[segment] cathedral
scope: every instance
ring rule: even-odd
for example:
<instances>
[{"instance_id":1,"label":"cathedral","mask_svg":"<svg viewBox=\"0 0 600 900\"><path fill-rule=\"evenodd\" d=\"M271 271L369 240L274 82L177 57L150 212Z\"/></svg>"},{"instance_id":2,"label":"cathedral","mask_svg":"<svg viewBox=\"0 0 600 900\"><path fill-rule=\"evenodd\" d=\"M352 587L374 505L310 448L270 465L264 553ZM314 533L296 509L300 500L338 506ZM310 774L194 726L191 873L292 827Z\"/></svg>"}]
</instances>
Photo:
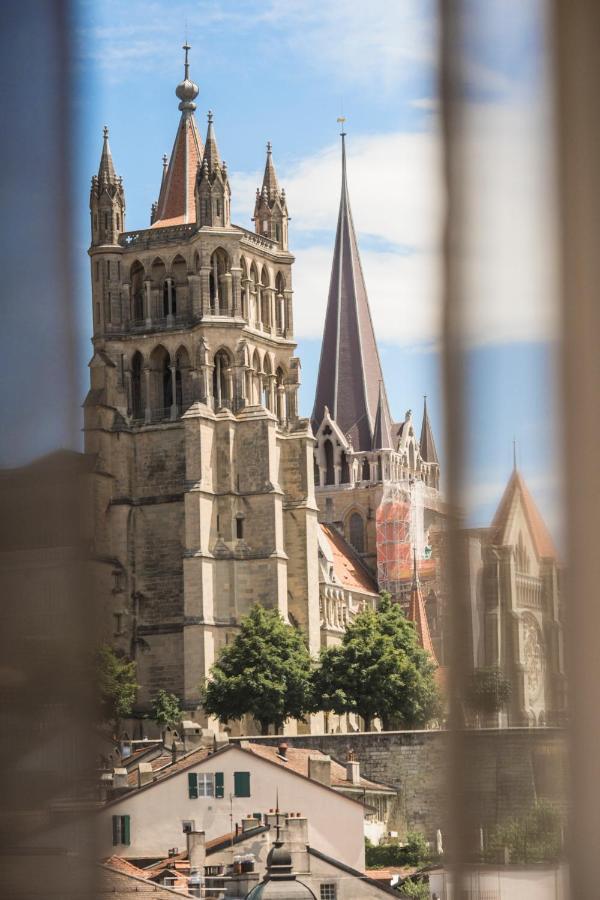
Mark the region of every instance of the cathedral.
<instances>
[{"instance_id":1,"label":"cathedral","mask_svg":"<svg viewBox=\"0 0 600 900\"><path fill-rule=\"evenodd\" d=\"M399 423L390 413L349 201L345 137L341 134L342 188L316 393L311 421L299 416L300 361L294 350L293 256L288 247L288 210L285 190L279 183L269 143L261 187L257 188L252 230L231 222L231 190L211 111L203 140L195 116L198 87L190 78L187 44L184 78L176 87L180 116L170 157L164 157L160 186L147 229L126 230L125 188L114 167L106 128L100 162L90 193L93 356L90 363L91 385L84 406L85 451L93 458L94 580L105 639L137 662L138 712L144 713L159 687L177 694L189 716L205 724L199 693L221 648L234 638L240 622L255 602L276 610L302 631L312 654L341 640L346 626L361 609L376 605L380 590L389 591L416 623L423 645L443 664L443 536L448 512L440 492L440 467L426 402L419 430L410 409ZM290 730L312 727L290 722Z\"/></svg>"}]
</instances>

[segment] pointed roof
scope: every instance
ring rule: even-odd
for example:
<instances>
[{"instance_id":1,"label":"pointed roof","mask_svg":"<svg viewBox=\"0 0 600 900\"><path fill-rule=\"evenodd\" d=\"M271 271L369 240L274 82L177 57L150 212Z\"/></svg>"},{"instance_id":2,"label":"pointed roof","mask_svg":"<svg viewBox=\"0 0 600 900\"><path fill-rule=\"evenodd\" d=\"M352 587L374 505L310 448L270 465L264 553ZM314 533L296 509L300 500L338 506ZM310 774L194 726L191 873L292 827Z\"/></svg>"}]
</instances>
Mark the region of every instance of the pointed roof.
<instances>
[{"instance_id":1,"label":"pointed roof","mask_svg":"<svg viewBox=\"0 0 600 900\"><path fill-rule=\"evenodd\" d=\"M325 405L329 407L332 416L345 434L349 435L355 450L368 450L372 449L373 431L381 384L384 408L388 409L382 373L350 206L346 172L345 132L342 132L342 181L340 205L315 401L312 417L313 428L317 430L323 418Z\"/></svg>"},{"instance_id":2,"label":"pointed roof","mask_svg":"<svg viewBox=\"0 0 600 900\"><path fill-rule=\"evenodd\" d=\"M416 551L414 551L413 558L413 580L411 590L408 614L408 619L415 624L421 646L425 650L430 654L436 665L438 664L432 641L418 574Z\"/></svg>"},{"instance_id":3,"label":"pointed roof","mask_svg":"<svg viewBox=\"0 0 600 900\"><path fill-rule=\"evenodd\" d=\"M103 133L103 145L98 173L98 180L101 184L104 181L111 182L116 181L116 175L109 143L109 130L107 126L104 126Z\"/></svg>"},{"instance_id":4,"label":"pointed roof","mask_svg":"<svg viewBox=\"0 0 600 900\"><path fill-rule=\"evenodd\" d=\"M272 145L270 141L266 144L267 154L262 186L262 191L266 190L267 193L270 200L274 199L279 192L279 186L276 172L272 157Z\"/></svg>"},{"instance_id":5,"label":"pointed roof","mask_svg":"<svg viewBox=\"0 0 600 900\"><path fill-rule=\"evenodd\" d=\"M500 544L506 543L509 528L521 504L527 521L538 558L547 558L558 559L558 554L550 533L521 474L515 466L502 497L491 525L492 530L495 534L495 541Z\"/></svg>"},{"instance_id":6,"label":"pointed roof","mask_svg":"<svg viewBox=\"0 0 600 900\"><path fill-rule=\"evenodd\" d=\"M382 382L380 382L379 389L379 393L373 433L372 450L387 449L393 449L393 443L391 433L391 419L387 405L387 400Z\"/></svg>"},{"instance_id":7,"label":"pointed roof","mask_svg":"<svg viewBox=\"0 0 600 900\"><path fill-rule=\"evenodd\" d=\"M427 397L425 394L424 399L424 407L420 441L419 445L421 456L425 462L439 464L439 462L431 425L428 414L427 403Z\"/></svg>"},{"instance_id":8,"label":"pointed roof","mask_svg":"<svg viewBox=\"0 0 600 900\"><path fill-rule=\"evenodd\" d=\"M221 167L221 162L215 133L213 123L213 113L209 109L208 114L208 126L205 146L202 164L206 163L208 170L211 174Z\"/></svg>"},{"instance_id":9,"label":"pointed roof","mask_svg":"<svg viewBox=\"0 0 600 900\"><path fill-rule=\"evenodd\" d=\"M167 169L163 171L162 184L152 227L157 228L175 224L190 223L196 221L195 190L195 181L197 168L202 159L204 149L194 116L195 105L194 100L198 94L198 86L189 79L188 52L190 48L186 43L185 48L185 67L184 80L176 87L176 94L180 101L181 117Z\"/></svg>"}]
</instances>

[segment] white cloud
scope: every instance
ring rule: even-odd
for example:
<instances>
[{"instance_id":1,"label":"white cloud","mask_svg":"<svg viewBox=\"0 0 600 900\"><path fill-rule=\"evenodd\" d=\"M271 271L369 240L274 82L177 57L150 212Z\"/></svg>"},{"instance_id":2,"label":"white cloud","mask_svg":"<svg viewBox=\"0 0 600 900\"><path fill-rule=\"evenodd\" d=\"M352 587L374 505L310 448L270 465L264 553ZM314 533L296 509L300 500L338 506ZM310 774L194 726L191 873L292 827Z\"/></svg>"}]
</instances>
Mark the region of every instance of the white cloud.
<instances>
[{"instance_id":1,"label":"white cloud","mask_svg":"<svg viewBox=\"0 0 600 900\"><path fill-rule=\"evenodd\" d=\"M465 342L475 344L549 340L557 335L556 272L554 262L554 213L549 136L543 105L472 105L464 143L466 181L469 199L465 241L464 298ZM436 118L432 117L429 132L348 137L348 174L352 208L371 305L379 339L403 346L440 341L440 252L443 200ZM340 189L340 147L332 146L281 171L280 180L286 187L291 217L291 243L298 245L295 273L297 335L316 338L321 332L328 287ZM232 179L237 214L247 221L249 209L238 204L252 197L261 175L237 173Z\"/></svg>"}]
</instances>

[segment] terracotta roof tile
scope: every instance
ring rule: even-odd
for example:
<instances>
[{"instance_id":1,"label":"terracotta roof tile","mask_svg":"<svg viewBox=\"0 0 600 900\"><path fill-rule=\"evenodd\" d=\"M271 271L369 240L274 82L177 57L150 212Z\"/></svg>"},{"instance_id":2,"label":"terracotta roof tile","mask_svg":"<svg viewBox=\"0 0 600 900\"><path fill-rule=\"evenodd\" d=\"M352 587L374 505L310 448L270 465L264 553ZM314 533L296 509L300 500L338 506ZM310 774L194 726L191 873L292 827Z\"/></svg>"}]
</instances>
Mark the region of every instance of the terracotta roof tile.
<instances>
[{"instance_id":1,"label":"terracotta roof tile","mask_svg":"<svg viewBox=\"0 0 600 900\"><path fill-rule=\"evenodd\" d=\"M309 767L309 757L314 756L326 756L319 751L308 748L288 747L286 753L286 762L279 755L277 746L241 741L240 745L254 754L277 764L304 777L308 777ZM348 781L345 766L332 759L331 764L331 786L335 788L381 790L389 790L387 785L375 782L361 777L359 785L354 785Z\"/></svg>"},{"instance_id":2,"label":"terracotta roof tile","mask_svg":"<svg viewBox=\"0 0 600 900\"><path fill-rule=\"evenodd\" d=\"M356 553L336 530L324 524L320 524L321 529L328 541L332 551L334 572L339 583L346 588L374 594L378 593L377 585L374 579L366 570L357 557Z\"/></svg>"},{"instance_id":3,"label":"terracotta roof tile","mask_svg":"<svg viewBox=\"0 0 600 900\"><path fill-rule=\"evenodd\" d=\"M161 187L155 220L152 227L158 228L176 224L193 222L196 220L195 183L197 168L201 161L204 149L194 116L184 112L181 117L167 170Z\"/></svg>"}]
</instances>

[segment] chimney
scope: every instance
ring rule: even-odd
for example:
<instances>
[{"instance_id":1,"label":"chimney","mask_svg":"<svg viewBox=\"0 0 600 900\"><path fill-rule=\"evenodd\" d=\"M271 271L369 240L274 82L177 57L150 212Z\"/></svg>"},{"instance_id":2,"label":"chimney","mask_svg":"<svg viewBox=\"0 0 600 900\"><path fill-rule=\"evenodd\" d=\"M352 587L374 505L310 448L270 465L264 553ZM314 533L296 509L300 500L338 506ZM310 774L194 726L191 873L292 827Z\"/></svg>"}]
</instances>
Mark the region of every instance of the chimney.
<instances>
[{"instance_id":1,"label":"chimney","mask_svg":"<svg viewBox=\"0 0 600 900\"><path fill-rule=\"evenodd\" d=\"M138 767L138 788L153 781L154 774L151 763L147 763L141 762Z\"/></svg>"},{"instance_id":2,"label":"chimney","mask_svg":"<svg viewBox=\"0 0 600 900\"><path fill-rule=\"evenodd\" d=\"M348 754L346 765L346 775L347 779L351 784L356 785L360 784L360 763L355 757L354 751L350 750Z\"/></svg>"},{"instance_id":3,"label":"chimney","mask_svg":"<svg viewBox=\"0 0 600 900\"><path fill-rule=\"evenodd\" d=\"M113 769L113 775L112 784L113 790L123 789L129 787L128 778L128 774L127 769L122 767L118 767Z\"/></svg>"},{"instance_id":4,"label":"chimney","mask_svg":"<svg viewBox=\"0 0 600 900\"><path fill-rule=\"evenodd\" d=\"M310 756L308 770L309 778L322 784L327 786L331 786L331 756L321 755L319 756Z\"/></svg>"},{"instance_id":5,"label":"chimney","mask_svg":"<svg viewBox=\"0 0 600 900\"><path fill-rule=\"evenodd\" d=\"M205 832L192 830L186 833L187 853L190 869L197 869L202 875L204 872L204 868L206 856L205 843Z\"/></svg>"},{"instance_id":6,"label":"chimney","mask_svg":"<svg viewBox=\"0 0 600 900\"><path fill-rule=\"evenodd\" d=\"M281 741L278 746L278 755L280 759L287 762L287 757L288 745L285 741Z\"/></svg>"},{"instance_id":7,"label":"chimney","mask_svg":"<svg viewBox=\"0 0 600 900\"><path fill-rule=\"evenodd\" d=\"M251 815L249 815L242 820L242 833L253 829L259 827L260 823L258 819Z\"/></svg>"}]
</instances>

